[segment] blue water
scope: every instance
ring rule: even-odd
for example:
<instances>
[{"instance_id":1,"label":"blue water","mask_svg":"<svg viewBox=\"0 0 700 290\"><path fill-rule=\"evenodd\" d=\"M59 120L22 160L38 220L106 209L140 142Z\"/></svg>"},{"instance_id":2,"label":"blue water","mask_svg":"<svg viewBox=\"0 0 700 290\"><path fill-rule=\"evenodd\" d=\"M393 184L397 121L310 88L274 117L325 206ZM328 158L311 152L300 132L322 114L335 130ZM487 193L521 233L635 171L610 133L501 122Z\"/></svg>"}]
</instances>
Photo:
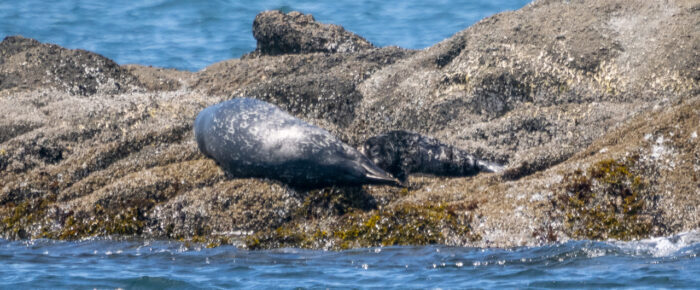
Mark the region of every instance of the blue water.
<instances>
[{"instance_id":1,"label":"blue water","mask_svg":"<svg viewBox=\"0 0 700 290\"><path fill-rule=\"evenodd\" d=\"M255 49L255 41L252 35L252 22L257 13L264 10L300 11L313 14L319 22L338 24L364 37L377 46L395 45L407 48L419 49L433 45L483 18L504 10L515 10L527 4L529 0L437 0L427 1L417 0L397 1L375 0L344 0L324 1L302 0L269 0L251 1L211 0L207 1L185 0L119 1L69 0L59 1L34 0L0 0L0 37L18 34L71 48L81 48L102 54L121 64L133 63L197 71L215 62L238 57Z\"/></svg>"},{"instance_id":2,"label":"blue water","mask_svg":"<svg viewBox=\"0 0 700 290\"><path fill-rule=\"evenodd\" d=\"M528 287L541 288L622 287L645 288L692 288L700 286L700 233L694 232L678 236L625 243L580 241L541 247L506 249L457 248L440 246L369 248L338 252L285 249L266 251L248 251L229 246L210 249L175 242L94 240L75 242L40 241L0 242L0 288L205 288L239 288L302 287L315 288L338 287L367 287L456 288L475 287L479 288Z\"/></svg>"}]
</instances>

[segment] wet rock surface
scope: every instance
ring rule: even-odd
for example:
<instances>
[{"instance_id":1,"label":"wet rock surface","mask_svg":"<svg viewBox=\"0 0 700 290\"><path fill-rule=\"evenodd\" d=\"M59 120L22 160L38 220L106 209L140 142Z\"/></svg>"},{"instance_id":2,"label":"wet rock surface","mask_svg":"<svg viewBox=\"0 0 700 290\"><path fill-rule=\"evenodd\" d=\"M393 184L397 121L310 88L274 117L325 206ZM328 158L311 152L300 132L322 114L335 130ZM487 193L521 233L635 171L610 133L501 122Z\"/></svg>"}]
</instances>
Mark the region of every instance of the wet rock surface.
<instances>
[{"instance_id":1,"label":"wet rock surface","mask_svg":"<svg viewBox=\"0 0 700 290\"><path fill-rule=\"evenodd\" d=\"M377 48L337 26L321 24L300 13L265 12L256 18L257 50L246 57L214 64L196 73L129 65L123 67L95 53L68 49L19 37L7 37L0 45L0 233L3 238L46 238L69 239L93 236L143 237L192 240L211 244L232 243L253 248L292 246L336 249L361 246L434 243L477 246L519 246L578 239L630 239L681 232L700 228L700 92L698 7L693 1L541 1L515 11L494 15L425 50L414 51L393 47ZM406 188L372 186L301 191L267 179L228 179L215 163L198 152L191 127L201 109L236 96L248 96L271 102L301 119L324 128L356 148L372 137L397 129L420 133L485 160L507 165L504 171L465 177L437 177L409 175Z\"/></svg>"}]
</instances>

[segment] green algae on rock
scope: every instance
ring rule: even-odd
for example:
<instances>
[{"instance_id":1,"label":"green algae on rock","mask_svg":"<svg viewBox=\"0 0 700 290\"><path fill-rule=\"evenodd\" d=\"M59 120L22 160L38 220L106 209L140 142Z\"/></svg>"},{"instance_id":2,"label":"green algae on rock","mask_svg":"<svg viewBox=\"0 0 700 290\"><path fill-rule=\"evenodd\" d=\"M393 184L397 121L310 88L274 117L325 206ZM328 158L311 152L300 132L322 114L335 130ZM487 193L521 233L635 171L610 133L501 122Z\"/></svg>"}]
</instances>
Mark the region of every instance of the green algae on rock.
<instances>
[{"instance_id":1,"label":"green algae on rock","mask_svg":"<svg viewBox=\"0 0 700 290\"><path fill-rule=\"evenodd\" d=\"M578 239L605 240L609 239L626 240L637 239L648 237L652 232L654 224L654 216L658 215L648 203L653 203L655 198L648 188L642 177L631 172L634 168L636 158L632 157L622 161L611 159L603 160L592 165L585 174L579 169L564 177L564 189L558 198L559 203L555 207L561 206L565 216L566 232L572 237Z\"/></svg>"},{"instance_id":2,"label":"green algae on rock","mask_svg":"<svg viewBox=\"0 0 700 290\"><path fill-rule=\"evenodd\" d=\"M470 224L472 220L471 214L467 212L458 212L451 207L443 204L433 205L404 203L381 209L376 209L365 212L356 210L340 216L338 220L329 224L319 223L302 220L290 222L274 230L263 231L246 238L245 245L250 249L289 247L299 247L341 249L378 246L444 244L449 244L451 239L480 240L479 235L472 232Z\"/></svg>"}]
</instances>

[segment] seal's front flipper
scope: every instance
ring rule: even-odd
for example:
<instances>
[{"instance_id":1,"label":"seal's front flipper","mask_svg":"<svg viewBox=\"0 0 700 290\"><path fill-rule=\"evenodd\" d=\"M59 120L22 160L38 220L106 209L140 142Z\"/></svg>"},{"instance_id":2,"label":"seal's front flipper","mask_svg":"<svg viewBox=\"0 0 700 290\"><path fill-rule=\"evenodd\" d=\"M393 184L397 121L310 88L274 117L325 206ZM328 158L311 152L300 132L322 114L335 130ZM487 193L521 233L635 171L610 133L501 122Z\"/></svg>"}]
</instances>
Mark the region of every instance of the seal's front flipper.
<instances>
[{"instance_id":1,"label":"seal's front flipper","mask_svg":"<svg viewBox=\"0 0 700 290\"><path fill-rule=\"evenodd\" d=\"M371 183L391 185L394 186L403 186L399 180L395 178L385 171L372 164L364 162L361 165L365 172L365 177L371 181Z\"/></svg>"},{"instance_id":2,"label":"seal's front flipper","mask_svg":"<svg viewBox=\"0 0 700 290\"><path fill-rule=\"evenodd\" d=\"M492 173L496 173L502 171L504 168L504 166L494 163L486 161L481 160L477 160L476 164L479 169L479 171Z\"/></svg>"}]
</instances>

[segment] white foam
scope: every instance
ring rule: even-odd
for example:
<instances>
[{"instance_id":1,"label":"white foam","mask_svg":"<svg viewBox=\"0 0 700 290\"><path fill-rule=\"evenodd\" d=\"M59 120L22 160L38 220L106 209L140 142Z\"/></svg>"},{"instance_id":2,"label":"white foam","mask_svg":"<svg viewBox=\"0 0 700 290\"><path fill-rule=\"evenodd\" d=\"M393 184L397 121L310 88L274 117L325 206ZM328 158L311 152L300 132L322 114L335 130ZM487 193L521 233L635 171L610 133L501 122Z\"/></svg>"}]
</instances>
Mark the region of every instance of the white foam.
<instances>
[{"instance_id":1,"label":"white foam","mask_svg":"<svg viewBox=\"0 0 700 290\"><path fill-rule=\"evenodd\" d=\"M668 237L656 237L637 241L623 242L612 242L622 250L630 250L637 254L648 254L657 257L667 257L675 254L684 248L700 243L700 232L696 230L691 231Z\"/></svg>"}]
</instances>

